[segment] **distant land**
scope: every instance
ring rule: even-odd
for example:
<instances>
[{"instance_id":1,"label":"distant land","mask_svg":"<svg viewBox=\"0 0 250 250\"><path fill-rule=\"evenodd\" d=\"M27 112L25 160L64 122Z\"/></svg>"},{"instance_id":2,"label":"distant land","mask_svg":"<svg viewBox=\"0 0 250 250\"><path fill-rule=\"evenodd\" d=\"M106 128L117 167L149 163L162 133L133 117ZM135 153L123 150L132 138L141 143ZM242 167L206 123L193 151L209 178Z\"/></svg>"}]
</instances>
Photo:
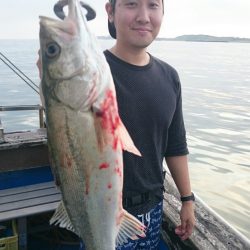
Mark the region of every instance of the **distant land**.
<instances>
[{"instance_id":1,"label":"distant land","mask_svg":"<svg viewBox=\"0 0 250 250\"><path fill-rule=\"evenodd\" d=\"M185 41L200 42L229 42L246 43L250 43L250 38L229 37L221 37L205 35L184 35L174 38L159 38L159 40Z\"/></svg>"},{"instance_id":2,"label":"distant land","mask_svg":"<svg viewBox=\"0 0 250 250\"><path fill-rule=\"evenodd\" d=\"M182 41L199 42L221 42L246 43L250 43L250 38L231 37L221 37L206 35L181 35L183 36L178 36L174 38L157 38L158 41ZM110 37L108 36L99 36L99 38L104 39L110 39Z\"/></svg>"}]
</instances>

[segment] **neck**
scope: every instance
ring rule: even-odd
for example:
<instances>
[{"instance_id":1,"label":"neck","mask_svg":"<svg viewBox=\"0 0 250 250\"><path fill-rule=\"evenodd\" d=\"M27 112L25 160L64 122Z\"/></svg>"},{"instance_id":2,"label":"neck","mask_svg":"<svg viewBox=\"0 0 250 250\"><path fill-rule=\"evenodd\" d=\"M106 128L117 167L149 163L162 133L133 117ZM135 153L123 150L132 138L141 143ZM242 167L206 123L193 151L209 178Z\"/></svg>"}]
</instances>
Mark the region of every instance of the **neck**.
<instances>
[{"instance_id":1,"label":"neck","mask_svg":"<svg viewBox=\"0 0 250 250\"><path fill-rule=\"evenodd\" d=\"M120 44L117 44L109 50L116 56L124 61L125 61L128 63L139 66L144 66L148 64L150 60L150 57L148 53L147 52L146 48L132 49L126 48L126 49L121 46L118 45Z\"/></svg>"}]
</instances>

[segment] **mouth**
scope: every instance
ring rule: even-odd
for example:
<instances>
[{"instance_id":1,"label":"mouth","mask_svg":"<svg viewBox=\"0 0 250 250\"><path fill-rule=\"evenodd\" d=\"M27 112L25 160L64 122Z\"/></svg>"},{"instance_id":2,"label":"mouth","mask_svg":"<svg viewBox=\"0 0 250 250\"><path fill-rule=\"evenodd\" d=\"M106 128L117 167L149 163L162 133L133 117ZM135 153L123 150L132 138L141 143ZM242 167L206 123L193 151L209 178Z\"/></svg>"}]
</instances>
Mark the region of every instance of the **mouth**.
<instances>
[{"instance_id":1,"label":"mouth","mask_svg":"<svg viewBox=\"0 0 250 250\"><path fill-rule=\"evenodd\" d=\"M139 27L137 28L133 28L133 30L138 32L141 33L149 33L153 31L149 28Z\"/></svg>"},{"instance_id":2,"label":"mouth","mask_svg":"<svg viewBox=\"0 0 250 250\"><path fill-rule=\"evenodd\" d=\"M135 28L137 29L133 29L136 33L138 36L143 37L150 35L152 31L150 29L140 28Z\"/></svg>"}]
</instances>

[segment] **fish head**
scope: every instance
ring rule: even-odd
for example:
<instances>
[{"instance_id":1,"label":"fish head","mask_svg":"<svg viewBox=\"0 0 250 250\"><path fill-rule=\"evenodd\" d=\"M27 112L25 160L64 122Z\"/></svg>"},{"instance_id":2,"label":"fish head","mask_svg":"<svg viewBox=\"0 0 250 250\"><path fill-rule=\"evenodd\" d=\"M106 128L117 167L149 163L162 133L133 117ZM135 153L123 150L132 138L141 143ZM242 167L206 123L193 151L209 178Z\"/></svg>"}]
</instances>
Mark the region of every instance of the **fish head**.
<instances>
[{"instance_id":1,"label":"fish head","mask_svg":"<svg viewBox=\"0 0 250 250\"><path fill-rule=\"evenodd\" d=\"M76 110L85 110L91 108L91 99L89 94L94 87L92 85L96 82L93 80L88 80L92 78L96 69L96 62L92 59L91 48L93 45L93 36L90 31L87 24L87 18L90 20L81 9L81 5L79 0L61 0L58 5L68 5L68 14L66 17L63 12L63 20L40 16L40 51L42 75L41 87L45 102L45 107L49 100L56 100ZM95 13L91 7L85 4L84 7L88 10L85 6L92 10L91 14L92 20Z\"/></svg>"},{"instance_id":2,"label":"fish head","mask_svg":"<svg viewBox=\"0 0 250 250\"><path fill-rule=\"evenodd\" d=\"M87 21L85 16L81 10L80 4L78 0L68 0L68 15L63 20L40 16L40 54L42 61L42 69L43 75L49 75L50 78L56 80L67 80L77 75L80 71L84 70L86 63L86 59L85 54L87 45L85 44L89 42L88 33Z\"/></svg>"}]
</instances>

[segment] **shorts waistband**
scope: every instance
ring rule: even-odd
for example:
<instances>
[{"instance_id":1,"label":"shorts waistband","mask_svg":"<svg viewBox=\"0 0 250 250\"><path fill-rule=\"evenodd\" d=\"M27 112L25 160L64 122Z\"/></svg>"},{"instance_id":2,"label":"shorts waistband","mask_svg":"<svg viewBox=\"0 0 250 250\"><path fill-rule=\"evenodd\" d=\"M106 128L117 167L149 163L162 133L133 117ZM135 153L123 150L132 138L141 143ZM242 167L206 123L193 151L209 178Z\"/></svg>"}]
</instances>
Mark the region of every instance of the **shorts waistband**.
<instances>
[{"instance_id":1,"label":"shorts waistband","mask_svg":"<svg viewBox=\"0 0 250 250\"><path fill-rule=\"evenodd\" d=\"M123 206L125 209L128 208L136 206L141 205L147 202L151 199L152 195L150 192L145 192L147 193L144 193L130 197L124 197L123 200Z\"/></svg>"}]
</instances>

